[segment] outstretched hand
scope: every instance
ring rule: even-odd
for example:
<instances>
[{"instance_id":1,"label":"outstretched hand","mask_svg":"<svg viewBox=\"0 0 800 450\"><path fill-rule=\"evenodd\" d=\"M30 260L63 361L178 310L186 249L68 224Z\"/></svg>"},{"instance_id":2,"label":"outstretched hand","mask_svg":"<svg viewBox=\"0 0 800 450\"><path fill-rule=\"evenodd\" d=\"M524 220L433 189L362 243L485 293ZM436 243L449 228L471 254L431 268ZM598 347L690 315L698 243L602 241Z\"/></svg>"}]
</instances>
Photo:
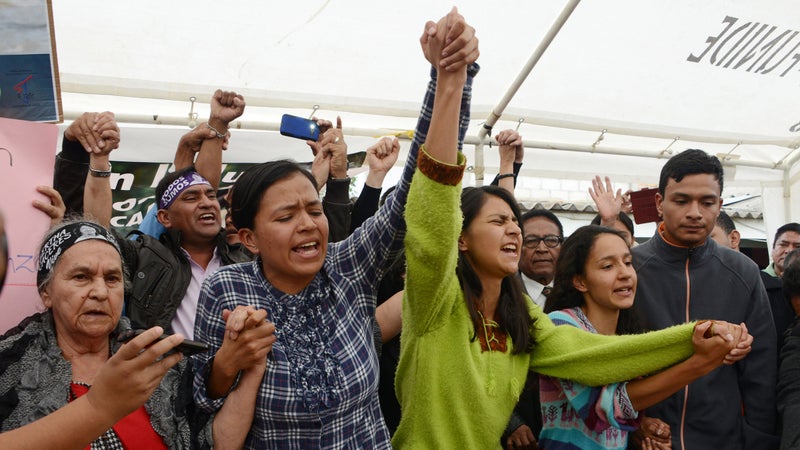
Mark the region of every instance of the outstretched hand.
<instances>
[{"instance_id":1,"label":"outstretched hand","mask_svg":"<svg viewBox=\"0 0 800 450\"><path fill-rule=\"evenodd\" d=\"M621 189L614 191L609 177L605 176L605 185L598 175L592 181L592 186L588 190L589 194L596 205L603 224L615 222L618 218L623 206L624 200Z\"/></svg>"},{"instance_id":2,"label":"outstretched hand","mask_svg":"<svg viewBox=\"0 0 800 450\"><path fill-rule=\"evenodd\" d=\"M167 355L167 353L183 341L183 336L179 334L172 335L162 340L157 340L163 333L162 327L152 327L122 346L99 370L92 383L92 387L86 395L91 404L104 414L119 420L134 411L148 400L170 368L179 362L183 357L179 352Z\"/></svg>"},{"instance_id":3,"label":"outstretched hand","mask_svg":"<svg viewBox=\"0 0 800 450\"><path fill-rule=\"evenodd\" d=\"M102 156L108 154L113 150L119 147L120 139L120 131L113 113L107 111L102 113L92 112L88 112L84 113L72 122L66 130L64 135L67 140L80 142L87 152Z\"/></svg>"}]
</instances>

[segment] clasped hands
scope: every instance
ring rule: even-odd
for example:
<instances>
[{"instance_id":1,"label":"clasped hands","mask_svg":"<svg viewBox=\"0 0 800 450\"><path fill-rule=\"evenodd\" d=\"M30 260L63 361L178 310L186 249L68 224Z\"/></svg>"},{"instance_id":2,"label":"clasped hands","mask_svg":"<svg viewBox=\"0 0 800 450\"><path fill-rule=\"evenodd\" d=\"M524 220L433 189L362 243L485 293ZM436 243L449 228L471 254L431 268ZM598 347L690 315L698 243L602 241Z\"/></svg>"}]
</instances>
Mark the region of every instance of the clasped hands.
<instances>
[{"instance_id":1,"label":"clasped hands","mask_svg":"<svg viewBox=\"0 0 800 450\"><path fill-rule=\"evenodd\" d=\"M723 351L727 349L722 362L726 365L730 365L745 358L752 350L753 336L749 334L745 322L738 325L724 321L714 320L704 320L697 323L693 339L696 353L702 353L710 357L721 356Z\"/></svg>"},{"instance_id":2,"label":"clasped hands","mask_svg":"<svg viewBox=\"0 0 800 450\"><path fill-rule=\"evenodd\" d=\"M224 339L218 353L222 352L227 354L226 360L233 362L235 371L244 370L257 366L265 366L266 358L276 340L274 324L267 320L267 311L262 309L257 310L251 306L238 306L232 311L225 309L222 316L226 323Z\"/></svg>"}]
</instances>

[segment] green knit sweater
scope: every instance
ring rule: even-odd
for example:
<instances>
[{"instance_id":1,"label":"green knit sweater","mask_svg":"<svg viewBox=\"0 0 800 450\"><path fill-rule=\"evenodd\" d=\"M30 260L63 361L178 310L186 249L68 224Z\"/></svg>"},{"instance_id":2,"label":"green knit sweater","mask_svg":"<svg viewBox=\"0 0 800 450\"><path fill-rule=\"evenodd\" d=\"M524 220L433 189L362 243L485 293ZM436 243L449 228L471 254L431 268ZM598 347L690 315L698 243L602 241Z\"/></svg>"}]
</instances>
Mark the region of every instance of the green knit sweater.
<instances>
[{"instance_id":1,"label":"green knit sweater","mask_svg":"<svg viewBox=\"0 0 800 450\"><path fill-rule=\"evenodd\" d=\"M539 307L529 302L530 313L535 321L531 331L536 343L533 352L513 355L496 351L482 352L479 341L470 341L474 331L456 273L457 241L462 222L459 202L461 186L448 186L437 183L418 170L414 176L406 207L407 236L405 242L407 257L407 273L405 297L403 303L403 330L400 360L396 375L396 390L401 406L402 418L392 444L398 449L481 449L500 448L500 438L521 392L529 369L554 377L570 379L593 386L626 380L657 371L683 360L692 354L693 323L641 335L609 336L594 334L569 326L555 326Z\"/></svg>"}]
</instances>

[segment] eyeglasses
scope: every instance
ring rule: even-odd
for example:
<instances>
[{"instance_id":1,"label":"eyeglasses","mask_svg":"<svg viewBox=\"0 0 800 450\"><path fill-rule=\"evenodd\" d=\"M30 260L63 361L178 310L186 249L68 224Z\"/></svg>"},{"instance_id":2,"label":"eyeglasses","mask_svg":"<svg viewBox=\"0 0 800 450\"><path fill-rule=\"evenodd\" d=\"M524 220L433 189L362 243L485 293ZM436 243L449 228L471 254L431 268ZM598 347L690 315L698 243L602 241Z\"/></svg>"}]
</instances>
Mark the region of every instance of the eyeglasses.
<instances>
[{"instance_id":1,"label":"eyeglasses","mask_svg":"<svg viewBox=\"0 0 800 450\"><path fill-rule=\"evenodd\" d=\"M544 242L545 246L549 248L555 248L559 246L562 242L564 238L554 235L548 235L543 237L532 236L528 236L524 238L523 244L526 248L533 249L538 247L540 242Z\"/></svg>"}]
</instances>

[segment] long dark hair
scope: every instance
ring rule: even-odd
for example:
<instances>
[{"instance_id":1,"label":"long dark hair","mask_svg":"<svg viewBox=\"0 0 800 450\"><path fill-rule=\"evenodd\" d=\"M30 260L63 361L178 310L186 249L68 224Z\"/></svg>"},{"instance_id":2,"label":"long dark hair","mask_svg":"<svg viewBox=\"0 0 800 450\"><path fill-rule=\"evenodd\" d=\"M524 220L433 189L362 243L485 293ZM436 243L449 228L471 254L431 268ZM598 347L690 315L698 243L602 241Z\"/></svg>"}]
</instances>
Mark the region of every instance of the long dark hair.
<instances>
[{"instance_id":1,"label":"long dark hair","mask_svg":"<svg viewBox=\"0 0 800 450\"><path fill-rule=\"evenodd\" d=\"M497 308L496 321L501 328L506 331L513 343L512 355L532 351L534 340L530 333L533 320L528 312L521 282L516 274L510 274L502 280L500 297ZM521 216L519 208L513 196L506 190L495 186L467 187L461 194L461 206L463 217L462 231L468 228L483 206L490 195L500 198L510 206L513 213L519 222ZM482 284L479 278L463 252L459 252L458 262L456 271L474 327L474 334L470 340L474 341L483 328L482 319L479 315Z\"/></svg>"},{"instance_id":2,"label":"long dark hair","mask_svg":"<svg viewBox=\"0 0 800 450\"><path fill-rule=\"evenodd\" d=\"M575 276L584 276L586 263L589 255L598 237L602 234L611 234L619 237L627 244L625 236L620 232L611 228L595 225L588 225L579 228L563 242L557 262L553 289L547 298L544 309L546 313L566 309L583 306L585 302L583 294L574 287L573 280ZM616 330L616 334L634 334L644 331L634 306L627 309L620 310Z\"/></svg>"}]
</instances>

